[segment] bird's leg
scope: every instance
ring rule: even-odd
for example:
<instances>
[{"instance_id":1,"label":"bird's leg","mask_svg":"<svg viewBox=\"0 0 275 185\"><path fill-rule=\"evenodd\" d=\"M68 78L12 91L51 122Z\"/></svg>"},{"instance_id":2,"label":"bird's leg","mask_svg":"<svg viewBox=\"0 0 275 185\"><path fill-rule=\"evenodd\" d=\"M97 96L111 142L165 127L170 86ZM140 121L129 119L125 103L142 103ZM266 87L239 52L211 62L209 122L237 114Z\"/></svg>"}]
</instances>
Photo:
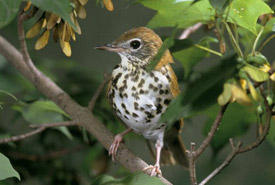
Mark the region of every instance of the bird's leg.
<instances>
[{"instance_id":1,"label":"bird's leg","mask_svg":"<svg viewBox=\"0 0 275 185\"><path fill-rule=\"evenodd\" d=\"M156 162L154 166L150 165L144 168L143 171L151 170L150 176L151 174L151 176L162 175L160 168L160 160L161 150L163 145L163 141L159 139L156 142L155 146L156 148Z\"/></svg>"},{"instance_id":2,"label":"bird's leg","mask_svg":"<svg viewBox=\"0 0 275 185\"><path fill-rule=\"evenodd\" d=\"M114 140L109 149L109 156L111 155L112 157L113 162L114 160L114 158L117 153L118 148L123 139L123 136L132 131L132 129L131 128L127 128L127 129L120 133L115 136Z\"/></svg>"}]
</instances>

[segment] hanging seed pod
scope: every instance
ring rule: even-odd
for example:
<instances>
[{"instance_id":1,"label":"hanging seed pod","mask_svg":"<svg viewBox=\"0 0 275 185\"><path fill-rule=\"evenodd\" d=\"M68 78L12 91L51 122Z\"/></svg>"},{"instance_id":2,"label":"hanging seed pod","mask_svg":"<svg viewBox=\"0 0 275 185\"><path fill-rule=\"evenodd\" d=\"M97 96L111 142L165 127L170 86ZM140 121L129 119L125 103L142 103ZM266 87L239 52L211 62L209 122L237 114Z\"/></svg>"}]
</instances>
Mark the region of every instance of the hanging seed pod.
<instances>
[{"instance_id":1,"label":"hanging seed pod","mask_svg":"<svg viewBox=\"0 0 275 185\"><path fill-rule=\"evenodd\" d=\"M71 55L71 50L70 43L68 42L66 42L61 39L60 40L60 45L63 52L67 57L70 57Z\"/></svg>"},{"instance_id":2,"label":"hanging seed pod","mask_svg":"<svg viewBox=\"0 0 275 185\"><path fill-rule=\"evenodd\" d=\"M40 33L40 31L42 28L42 26L44 19L41 19L35 23L27 32L26 34L26 38L32 38L36 36Z\"/></svg>"},{"instance_id":3,"label":"hanging seed pod","mask_svg":"<svg viewBox=\"0 0 275 185\"><path fill-rule=\"evenodd\" d=\"M88 1L89 0L78 0L83 7Z\"/></svg>"},{"instance_id":4,"label":"hanging seed pod","mask_svg":"<svg viewBox=\"0 0 275 185\"><path fill-rule=\"evenodd\" d=\"M68 26L69 26L67 22L65 22L63 28L62 35L61 39L66 42L69 42L70 41L71 33Z\"/></svg>"},{"instance_id":5,"label":"hanging seed pod","mask_svg":"<svg viewBox=\"0 0 275 185\"><path fill-rule=\"evenodd\" d=\"M81 35L81 29L77 20L73 13L71 13L71 20L74 22L76 29L73 30L80 35Z\"/></svg>"},{"instance_id":6,"label":"hanging seed pod","mask_svg":"<svg viewBox=\"0 0 275 185\"><path fill-rule=\"evenodd\" d=\"M76 8L76 12L78 17L82 19L85 19L86 17L86 10L83 6L79 4Z\"/></svg>"},{"instance_id":7,"label":"hanging seed pod","mask_svg":"<svg viewBox=\"0 0 275 185\"><path fill-rule=\"evenodd\" d=\"M76 41L75 33L72 27L70 26L69 26L72 39L75 41Z\"/></svg>"},{"instance_id":8,"label":"hanging seed pod","mask_svg":"<svg viewBox=\"0 0 275 185\"><path fill-rule=\"evenodd\" d=\"M109 11L113 11L114 9L113 4L111 0L103 0L103 3L107 10Z\"/></svg>"},{"instance_id":9,"label":"hanging seed pod","mask_svg":"<svg viewBox=\"0 0 275 185\"><path fill-rule=\"evenodd\" d=\"M47 25L47 29L52 29L56 24L59 18L59 16L55 14L51 14L48 21Z\"/></svg>"},{"instance_id":10,"label":"hanging seed pod","mask_svg":"<svg viewBox=\"0 0 275 185\"><path fill-rule=\"evenodd\" d=\"M49 39L50 31L51 30L46 29L40 37L36 42L35 45L35 49L38 50L42 49L43 48L47 45Z\"/></svg>"},{"instance_id":11,"label":"hanging seed pod","mask_svg":"<svg viewBox=\"0 0 275 185\"><path fill-rule=\"evenodd\" d=\"M54 42L58 42L58 37L59 39L58 33L57 29L58 31L58 26L54 26L56 27L53 27L53 36Z\"/></svg>"},{"instance_id":12,"label":"hanging seed pod","mask_svg":"<svg viewBox=\"0 0 275 185\"><path fill-rule=\"evenodd\" d=\"M32 3L30 3L32 2L28 0L25 7L24 8L25 13L27 11L28 11Z\"/></svg>"}]
</instances>

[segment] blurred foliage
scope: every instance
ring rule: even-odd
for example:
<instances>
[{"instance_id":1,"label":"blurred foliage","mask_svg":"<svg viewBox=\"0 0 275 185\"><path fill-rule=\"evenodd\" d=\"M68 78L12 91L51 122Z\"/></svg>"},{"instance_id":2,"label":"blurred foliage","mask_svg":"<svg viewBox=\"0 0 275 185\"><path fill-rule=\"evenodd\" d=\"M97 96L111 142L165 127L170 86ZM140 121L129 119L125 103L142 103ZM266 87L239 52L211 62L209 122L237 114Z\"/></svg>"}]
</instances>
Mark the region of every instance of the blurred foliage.
<instances>
[{"instance_id":1,"label":"blurred foliage","mask_svg":"<svg viewBox=\"0 0 275 185\"><path fill-rule=\"evenodd\" d=\"M254 83L264 83L264 89L270 104L274 104L275 74L269 74L273 60L263 54L265 47L274 37L275 20L272 9L264 0L199 0L195 1L177 0L138 0L144 7L156 11L156 15L150 20L147 26L153 28L161 28L165 27L174 28L169 36L164 37L164 44L149 67L151 71L162 56L166 49L170 48L172 54L184 69L183 91L170 105L162 120L168 122L170 128L174 121L182 116L188 118L195 115L204 115L206 119L202 134L207 135L220 106L230 103L219 129L211 143L214 158L228 143L229 138L238 138L249 133L250 128L257 128L258 135L264 121L265 109L259 89L254 87ZM96 140L84 130L77 127L62 127L55 129L49 129L40 134L19 142L0 145L0 179L15 177L19 178L18 172L22 180L19 184L79 184L83 185L87 184L161 184L157 178L151 178L142 173L129 174L126 170L117 170L114 174L125 178L115 178L105 174L110 168L108 154ZM10 137L30 131L29 125L66 121L70 120L69 116L39 92L11 66L0 55L0 138ZM40 35L35 44L35 49L41 49L47 45L51 33L56 42L60 42L61 47L66 56L71 56L70 40L76 40L75 33L81 34L81 29L77 18L86 19L86 11L84 7L88 0L47 0L41 1L37 0L23 1L20 9L20 1L11 0L7 1L0 0L0 29L8 25L16 16L21 8L27 13L35 12L35 16L25 24L33 24L26 31L26 38L33 38ZM40 70L56 82L74 99L83 106L87 106L92 96L103 77L103 71L96 71L79 65L77 61L65 59L55 60L41 56L35 52L30 54ZM113 114L103 92L96 104L94 114L115 134L124 129ZM207 30L215 30L215 36L206 31L198 42L190 39L176 40L177 32L196 23L204 23ZM113 11L114 7L111 0L96 0L109 11ZM275 128L273 122L267 140L275 147ZM0 181L0 185L9 185L18 184L18 179L10 178L8 180ZM204 60L211 56L210 61ZM3 169L8 170L2 174ZM12 166L9 161L6 157L11 160Z\"/></svg>"}]
</instances>

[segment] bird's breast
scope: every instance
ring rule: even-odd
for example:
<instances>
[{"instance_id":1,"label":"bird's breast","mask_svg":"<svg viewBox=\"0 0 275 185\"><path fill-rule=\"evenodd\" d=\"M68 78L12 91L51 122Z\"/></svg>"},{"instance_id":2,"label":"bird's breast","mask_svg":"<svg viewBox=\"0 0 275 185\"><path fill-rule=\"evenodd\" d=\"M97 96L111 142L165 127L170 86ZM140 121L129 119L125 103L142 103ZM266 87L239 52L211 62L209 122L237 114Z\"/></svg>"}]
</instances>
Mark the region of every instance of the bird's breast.
<instances>
[{"instance_id":1,"label":"bird's breast","mask_svg":"<svg viewBox=\"0 0 275 185\"><path fill-rule=\"evenodd\" d=\"M149 73L143 69L126 69L121 66L117 66L112 73L112 77L111 86L108 93L108 98L111 103L113 109L116 114L127 126L131 128L136 132L144 135L148 139L154 139L155 135L158 135L158 130L163 131L165 124L159 124L159 120L162 114L166 109L168 105L172 98L172 95L170 89L170 80L169 73L162 72L158 71L153 71Z\"/></svg>"}]
</instances>

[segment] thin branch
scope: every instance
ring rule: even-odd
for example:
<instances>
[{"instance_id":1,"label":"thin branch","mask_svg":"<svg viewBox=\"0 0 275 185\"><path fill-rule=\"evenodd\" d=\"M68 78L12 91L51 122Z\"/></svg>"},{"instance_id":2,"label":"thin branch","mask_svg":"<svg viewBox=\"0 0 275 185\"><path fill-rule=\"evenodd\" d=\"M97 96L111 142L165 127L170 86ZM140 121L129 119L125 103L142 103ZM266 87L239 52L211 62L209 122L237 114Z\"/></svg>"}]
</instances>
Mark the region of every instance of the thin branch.
<instances>
[{"instance_id":1,"label":"thin branch","mask_svg":"<svg viewBox=\"0 0 275 185\"><path fill-rule=\"evenodd\" d=\"M212 179L226 167L227 167L236 155L242 153L249 151L259 146L265 139L268 133L270 126L271 119L272 115L272 111L273 105L269 105L265 95L263 91L263 88L260 87L260 91L262 96L263 96L266 109L266 119L264 127L262 134L258 136L256 140L252 143L244 147L241 147L242 143L240 140L237 144L237 146L234 146L233 139L230 139L230 143L232 147L232 151L221 165L217 168L200 183L199 185L203 185L210 181Z\"/></svg>"},{"instance_id":2,"label":"thin branch","mask_svg":"<svg viewBox=\"0 0 275 185\"><path fill-rule=\"evenodd\" d=\"M264 27L262 27L255 40L252 48L252 53L253 55L257 54L255 53L257 44L258 44L259 39L261 36L264 30Z\"/></svg>"},{"instance_id":3,"label":"thin branch","mask_svg":"<svg viewBox=\"0 0 275 185\"><path fill-rule=\"evenodd\" d=\"M264 93L262 88L260 86L260 90L262 97L263 97L266 111L266 119L265 124L263 128L262 134L260 134L254 142L240 149L239 153L243 153L253 149L254 148L258 147L265 139L269 131L270 127L271 120L272 114L272 106L269 105L266 97Z\"/></svg>"},{"instance_id":4,"label":"thin branch","mask_svg":"<svg viewBox=\"0 0 275 185\"><path fill-rule=\"evenodd\" d=\"M9 138L6 138L0 139L0 144L2 144L12 142L20 141L40 133L47 129L48 128L50 128L62 126L72 126L79 125L79 123L71 121L67 121L69 122L60 122L48 124L34 125L30 125L30 127L35 128L37 128L36 129L27 133L21 134L22 135L13 136Z\"/></svg>"},{"instance_id":5,"label":"thin branch","mask_svg":"<svg viewBox=\"0 0 275 185\"><path fill-rule=\"evenodd\" d=\"M195 152L195 143L191 142L190 147L190 151L187 151L189 160L189 169L191 184L193 185L197 185L196 171L195 162L194 156Z\"/></svg>"},{"instance_id":6,"label":"thin branch","mask_svg":"<svg viewBox=\"0 0 275 185\"><path fill-rule=\"evenodd\" d=\"M220 108L220 109L217 115L207 136L199 147L195 152L194 156L193 157L195 161L203 152L207 147L213 138L215 133L216 132L218 128L221 123L221 121L223 117L225 111L229 103L227 103L227 104L221 107Z\"/></svg>"},{"instance_id":7,"label":"thin branch","mask_svg":"<svg viewBox=\"0 0 275 185\"><path fill-rule=\"evenodd\" d=\"M58 86L51 80L47 77L32 64L32 68L33 76L30 72L30 67L26 63L23 58L22 54L12 45L5 39L0 35L0 52L17 70L23 74L26 79L30 81L34 86L48 98L53 101L62 109L68 114L70 115L73 120L79 121L82 126L91 134L108 150L114 139L114 135L107 129L105 125L94 116L88 108L81 106L77 103L66 93ZM149 165L139 158L123 144L121 144L116 157L117 162L118 162L132 172L140 171ZM159 177L161 181L166 184L172 184L163 177Z\"/></svg>"},{"instance_id":8,"label":"thin branch","mask_svg":"<svg viewBox=\"0 0 275 185\"><path fill-rule=\"evenodd\" d=\"M104 73L104 78L102 82L99 86L92 98L90 102L89 101L89 105L88 108L92 111L93 111L95 104L97 100L101 94L101 93L103 90L105 86L110 80L111 76L106 73L105 75Z\"/></svg>"},{"instance_id":9,"label":"thin branch","mask_svg":"<svg viewBox=\"0 0 275 185\"><path fill-rule=\"evenodd\" d=\"M209 48L203 46L198 44L193 45L198 48L206 51L216 55L222 57L222 54Z\"/></svg>"},{"instance_id":10,"label":"thin branch","mask_svg":"<svg viewBox=\"0 0 275 185\"><path fill-rule=\"evenodd\" d=\"M198 30L203 24L202 23L198 23L194 25L189 27L183 31L179 38L180 40L188 38L190 34L191 34Z\"/></svg>"},{"instance_id":11,"label":"thin branch","mask_svg":"<svg viewBox=\"0 0 275 185\"><path fill-rule=\"evenodd\" d=\"M234 144L232 138L230 138L230 142L232 147L232 151L231 152L220 166L218 167L202 181L199 185L205 185L207 183L223 170L224 168L228 166L235 156L237 155L242 144L240 141L238 142L236 146Z\"/></svg>"},{"instance_id":12,"label":"thin branch","mask_svg":"<svg viewBox=\"0 0 275 185\"><path fill-rule=\"evenodd\" d=\"M275 39L275 34L271 35L268 39L265 40L263 44L259 47L258 51L261 52L261 51L268 42L270 42L270 39L271 41L274 37Z\"/></svg>"}]
</instances>

